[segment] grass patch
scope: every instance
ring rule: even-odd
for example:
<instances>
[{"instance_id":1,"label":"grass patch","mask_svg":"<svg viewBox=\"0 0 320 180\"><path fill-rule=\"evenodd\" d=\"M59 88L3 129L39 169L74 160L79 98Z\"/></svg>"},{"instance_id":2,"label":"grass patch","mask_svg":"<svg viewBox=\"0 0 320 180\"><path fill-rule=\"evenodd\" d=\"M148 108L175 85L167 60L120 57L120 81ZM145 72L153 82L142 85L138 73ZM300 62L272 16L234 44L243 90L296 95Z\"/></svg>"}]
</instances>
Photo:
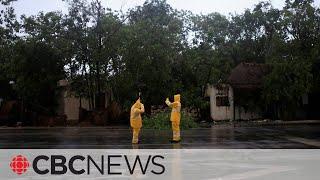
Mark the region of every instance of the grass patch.
<instances>
[{"instance_id":1,"label":"grass patch","mask_svg":"<svg viewBox=\"0 0 320 180\"><path fill-rule=\"evenodd\" d=\"M169 112L164 112L158 113L149 117L143 117L143 128L146 129L166 130L167 130L171 129L171 125L170 116L171 112L167 111ZM184 130L192 128L198 128L199 126L194 120L194 118L190 116L183 112L181 112L181 116L180 127L183 131Z\"/></svg>"}]
</instances>

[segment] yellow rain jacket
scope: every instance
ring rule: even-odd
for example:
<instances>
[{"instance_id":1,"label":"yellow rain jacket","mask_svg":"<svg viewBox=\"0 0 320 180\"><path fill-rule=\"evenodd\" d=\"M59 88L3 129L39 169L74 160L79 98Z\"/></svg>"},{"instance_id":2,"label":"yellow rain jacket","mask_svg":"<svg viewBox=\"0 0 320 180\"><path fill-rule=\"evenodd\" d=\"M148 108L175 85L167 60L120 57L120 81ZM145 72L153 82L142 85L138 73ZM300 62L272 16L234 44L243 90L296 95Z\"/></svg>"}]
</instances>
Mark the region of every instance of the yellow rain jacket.
<instances>
[{"instance_id":1,"label":"yellow rain jacket","mask_svg":"<svg viewBox=\"0 0 320 180\"><path fill-rule=\"evenodd\" d=\"M175 141L177 142L181 140L180 133L180 123L181 115L180 110L181 112L180 94L178 94L174 96L174 101L172 104L167 97L166 101L165 101L168 106L172 108L171 114L171 118L170 118L172 126L173 136L173 141Z\"/></svg>"},{"instance_id":2,"label":"yellow rain jacket","mask_svg":"<svg viewBox=\"0 0 320 180\"><path fill-rule=\"evenodd\" d=\"M144 113L145 109L144 110L144 106L140 101L140 99L138 99L135 104L131 107L130 120L130 124L133 129L140 129L142 126L142 121L141 114Z\"/></svg>"},{"instance_id":3,"label":"yellow rain jacket","mask_svg":"<svg viewBox=\"0 0 320 180\"><path fill-rule=\"evenodd\" d=\"M170 121L171 120L173 122L180 122L181 116L181 112L180 114L181 109L180 96L180 94L178 94L174 96L174 101L172 104L167 97L166 102L166 104L170 107L172 108L171 115Z\"/></svg>"}]
</instances>

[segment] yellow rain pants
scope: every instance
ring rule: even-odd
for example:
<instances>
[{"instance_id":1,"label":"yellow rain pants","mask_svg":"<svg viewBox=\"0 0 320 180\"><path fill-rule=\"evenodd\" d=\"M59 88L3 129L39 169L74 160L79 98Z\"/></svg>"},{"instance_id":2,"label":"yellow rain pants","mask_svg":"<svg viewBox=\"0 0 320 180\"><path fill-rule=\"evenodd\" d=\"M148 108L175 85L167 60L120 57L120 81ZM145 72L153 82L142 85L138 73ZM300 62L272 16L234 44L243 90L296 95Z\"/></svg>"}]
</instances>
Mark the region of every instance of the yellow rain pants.
<instances>
[{"instance_id":1,"label":"yellow rain pants","mask_svg":"<svg viewBox=\"0 0 320 180\"><path fill-rule=\"evenodd\" d=\"M135 104L131 107L130 118L130 123L133 133L132 142L133 144L137 144L139 141L139 133L142 126L142 119L141 114L144 113L144 106L140 101L140 99L138 99Z\"/></svg>"}]
</instances>

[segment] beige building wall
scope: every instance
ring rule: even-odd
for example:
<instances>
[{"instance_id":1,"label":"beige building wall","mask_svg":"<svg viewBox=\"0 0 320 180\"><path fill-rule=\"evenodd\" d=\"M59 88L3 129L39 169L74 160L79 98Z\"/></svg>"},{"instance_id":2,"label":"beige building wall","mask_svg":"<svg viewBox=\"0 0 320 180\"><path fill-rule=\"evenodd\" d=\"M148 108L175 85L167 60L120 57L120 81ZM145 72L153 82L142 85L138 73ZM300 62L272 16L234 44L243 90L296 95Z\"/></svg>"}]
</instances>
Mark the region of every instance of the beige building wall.
<instances>
[{"instance_id":1,"label":"beige building wall","mask_svg":"<svg viewBox=\"0 0 320 180\"><path fill-rule=\"evenodd\" d=\"M58 84L61 88L59 102L59 104L57 112L60 115L66 115L68 121L78 121L79 119L79 112L80 102L80 98L75 97L69 90L68 85L69 87L69 84L67 80L60 80L58 83ZM90 109L89 100L84 98L81 98L82 108L89 110Z\"/></svg>"},{"instance_id":2,"label":"beige building wall","mask_svg":"<svg viewBox=\"0 0 320 180\"><path fill-rule=\"evenodd\" d=\"M228 87L228 96L230 105L228 106L217 106L216 98L218 95L218 91L216 87L212 85L210 85L207 90L207 94L210 98L210 112L212 120L216 121L223 120L233 120L233 98L233 92L232 88L228 85L224 85Z\"/></svg>"},{"instance_id":3,"label":"beige building wall","mask_svg":"<svg viewBox=\"0 0 320 180\"><path fill-rule=\"evenodd\" d=\"M212 120L216 121L223 120L239 120L239 119L243 120L258 119L262 118L262 114L260 110L259 109L255 109L250 111L238 106L234 106L234 95L233 88L229 85L222 85L228 87L228 94L229 102L230 106L217 106L216 97L219 96L218 90L215 86L211 85L209 85L207 89L207 94L210 98L210 112Z\"/></svg>"},{"instance_id":4,"label":"beige building wall","mask_svg":"<svg viewBox=\"0 0 320 180\"><path fill-rule=\"evenodd\" d=\"M64 92L64 99L63 103L64 109L64 113L67 117L67 120L72 121L78 121L79 119L79 112L80 102L80 98L77 98L73 96L68 95L68 93L66 92ZM83 108L89 110L89 102L87 99L81 98L82 109Z\"/></svg>"}]
</instances>

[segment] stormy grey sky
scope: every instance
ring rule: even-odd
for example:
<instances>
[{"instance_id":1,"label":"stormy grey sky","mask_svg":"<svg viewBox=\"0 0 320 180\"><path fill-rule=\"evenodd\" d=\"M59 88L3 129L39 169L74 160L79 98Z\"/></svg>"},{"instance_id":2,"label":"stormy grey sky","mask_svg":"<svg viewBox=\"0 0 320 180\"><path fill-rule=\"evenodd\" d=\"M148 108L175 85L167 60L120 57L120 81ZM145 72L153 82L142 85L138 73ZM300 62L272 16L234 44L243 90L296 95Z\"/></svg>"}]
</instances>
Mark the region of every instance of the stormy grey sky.
<instances>
[{"instance_id":1,"label":"stormy grey sky","mask_svg":"<svg viewBox=\"0 0 320 180\"><path fill-rule=\"evenodd\" d=\"M173 8L180 9L189 10L195 13L201 14L199 13L207 14L213 12L218 12L227 15L230 13L239 13L243 12L247 8L251 8L262 0L166 0ZM30 15L34 15L41 11L45 12L58 10L63 12L67 12L67 8L65 2L62 2L62 0L20 0L12 5L16 8L16 12L19 16L23 14ZM118 10L122 9L124 11L138 5L142 5L145 0L102 0L105 7L108 7L114 10ZM279 8L283 7L285 0L271 0L274 7ZM320 4L320 0L315 0L315 3L318 7Z\"/></svg>"}]
</instances>

